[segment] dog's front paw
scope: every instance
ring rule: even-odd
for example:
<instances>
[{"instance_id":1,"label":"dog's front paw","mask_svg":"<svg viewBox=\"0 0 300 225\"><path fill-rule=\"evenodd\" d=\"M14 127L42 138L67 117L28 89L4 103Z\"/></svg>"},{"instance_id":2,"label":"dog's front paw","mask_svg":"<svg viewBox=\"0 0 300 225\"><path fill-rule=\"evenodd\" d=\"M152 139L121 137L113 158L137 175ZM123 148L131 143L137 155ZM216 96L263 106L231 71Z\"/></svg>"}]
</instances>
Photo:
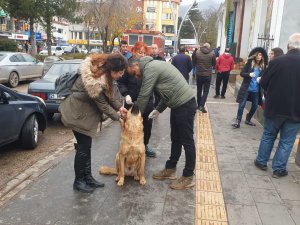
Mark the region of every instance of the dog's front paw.
<instances>
[{"instance_id":1,"label":"dog's front paw","mask_svg":"<svg viewBox=\"0 0 300 225\"><path fill-rule=\"evenodd\" d=\"M123 186L124 184L124 178L120 178L117 184L119 186Z\"/></svg>"},{"instance_id":2,"label":"dog's front paw","mask_svg":"<svg viewBox=\"0 0 300 225\"><path fill-rule=\"evenodd\" d=\"M137 175L135 175L134 178L134 180L139 181L140 179L141 178Z\"/></svg>"},{"instance_id":3,"label":"dog's front paw","mask_svg":"<svg viewBox=\"0 0 300 225\"><path fill-rule=\"evenodd\" d=\"M115 180L117 183L120 179L120 177L118 175Z\"/></svg>"},{"instance_id":4,"label":"dog's front paw","mask_svg":"<svg viewBox=\"0 0 300 225\"><path fill-rule=\"evenodd\" d=\"M146 180L145 177L141 177L140 179L140 183L141 185L145 185L146 184Z\"/></svg>"}]
</instances>

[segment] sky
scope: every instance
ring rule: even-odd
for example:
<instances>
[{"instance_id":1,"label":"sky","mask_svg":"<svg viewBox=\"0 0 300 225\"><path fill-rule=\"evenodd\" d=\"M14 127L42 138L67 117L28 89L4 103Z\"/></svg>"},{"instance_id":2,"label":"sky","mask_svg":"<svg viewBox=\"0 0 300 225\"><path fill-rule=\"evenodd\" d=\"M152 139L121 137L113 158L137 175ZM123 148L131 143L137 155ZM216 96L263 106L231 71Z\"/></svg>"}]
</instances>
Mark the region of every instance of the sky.
<instances>
[{"instance_id":1,"label":"sky","mask_svg":"<svg viewBox=\"0 0 300 225\"><path fill-rule=\"evenodd\" d=\"M193 0L182 0L181 5L189 5L193 3L195 1ZM226 0L212 0L215 1L217 3L221 3L225 1ZM200 2L205 0L197 0L197 2Z\"/></svg>"}]
</instances>

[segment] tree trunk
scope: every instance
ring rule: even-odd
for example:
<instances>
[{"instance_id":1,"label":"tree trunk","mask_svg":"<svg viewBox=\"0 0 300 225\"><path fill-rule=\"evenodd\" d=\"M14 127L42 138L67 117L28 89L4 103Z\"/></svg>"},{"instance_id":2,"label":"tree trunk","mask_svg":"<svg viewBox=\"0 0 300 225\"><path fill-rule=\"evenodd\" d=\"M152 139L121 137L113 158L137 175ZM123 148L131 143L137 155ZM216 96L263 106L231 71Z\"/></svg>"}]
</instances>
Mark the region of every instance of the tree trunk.
<instances>
[{"instance_id":1,"label":"tree trunk","mask_svg":"<svg viewBox=\"0 0 300 225\"><path fill-rule=\"evenodd\" d=\"M30 27L30 37L31 51L31 55L33 55L33 56L37 54L36 47L36 42L34 32L34 20L31 16L29 19Z\"/></svg>"}]
</instances>

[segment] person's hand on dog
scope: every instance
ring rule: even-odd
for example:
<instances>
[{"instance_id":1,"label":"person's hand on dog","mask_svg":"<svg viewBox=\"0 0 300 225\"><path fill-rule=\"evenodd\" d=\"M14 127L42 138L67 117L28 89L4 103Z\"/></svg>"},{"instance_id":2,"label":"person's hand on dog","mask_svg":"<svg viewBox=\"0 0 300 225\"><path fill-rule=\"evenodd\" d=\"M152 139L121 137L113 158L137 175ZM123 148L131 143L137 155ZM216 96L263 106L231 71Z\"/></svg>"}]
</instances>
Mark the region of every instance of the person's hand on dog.
<instances>
[{"instance_id":1,"label":"person's hand on dog","mask_svg":"<svg viewBox=\"0 0 300 225\"><path fill-rule=\"evenodd\" d=\"M126 95L125 97L125 101L128 105L132 105L133 104L132 99L130 95Z\"/></svg>"},{"instance_id":2,"label":"person's hand on dog","mask_svg":"<svg viewBox=\"0 0 300 225\"><path fill-rule=\"evenodd\" d=\"M121 117L125 118L127 115L128 110L124 107L122 106L119 110L119 112L121 116Z\"/></svg>"},{"instance_id":3,"label":"person's hand on dog","mask_svg":"<svg viewBox=\"0 0 300 225\"><path fill-rule=\"evenodd\" d=\"M149 114L148 119L156 119L159 115L159 111L155 109Z\"/></svg>"}]
</instances>

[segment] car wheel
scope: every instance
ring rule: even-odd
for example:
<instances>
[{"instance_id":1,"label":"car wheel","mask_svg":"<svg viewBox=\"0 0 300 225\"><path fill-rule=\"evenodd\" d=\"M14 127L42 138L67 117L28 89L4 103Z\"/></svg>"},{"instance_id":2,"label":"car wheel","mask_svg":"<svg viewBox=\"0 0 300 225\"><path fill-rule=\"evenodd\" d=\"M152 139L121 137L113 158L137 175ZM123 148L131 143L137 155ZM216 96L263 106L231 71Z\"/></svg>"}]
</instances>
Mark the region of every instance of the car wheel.
<instances>
[{"instance_id":1,"label":"car wheel","mask_svg":"<svg viewBox=\"0 0 300 225\"><path fill-rule=\"evenodd\" d=\"M19 81L19 77L17 73L18 72L11 72L9 76L9 78L8 82L9 86L13 88L18 86Z\"/></svg>"},{"instance_id":2,"label":"car wheel","mask_svg":"<svg viewBox=\"0 0 300 225\"><path fill-rule=\"evenodd\" d=\"M34 149L37 145L38 141L38 137L39 125L37 119L35 115L31 115L26 121L22 129L21 134L21 142L23 147L27 149Z\"/></svg>"}]
</instances>

